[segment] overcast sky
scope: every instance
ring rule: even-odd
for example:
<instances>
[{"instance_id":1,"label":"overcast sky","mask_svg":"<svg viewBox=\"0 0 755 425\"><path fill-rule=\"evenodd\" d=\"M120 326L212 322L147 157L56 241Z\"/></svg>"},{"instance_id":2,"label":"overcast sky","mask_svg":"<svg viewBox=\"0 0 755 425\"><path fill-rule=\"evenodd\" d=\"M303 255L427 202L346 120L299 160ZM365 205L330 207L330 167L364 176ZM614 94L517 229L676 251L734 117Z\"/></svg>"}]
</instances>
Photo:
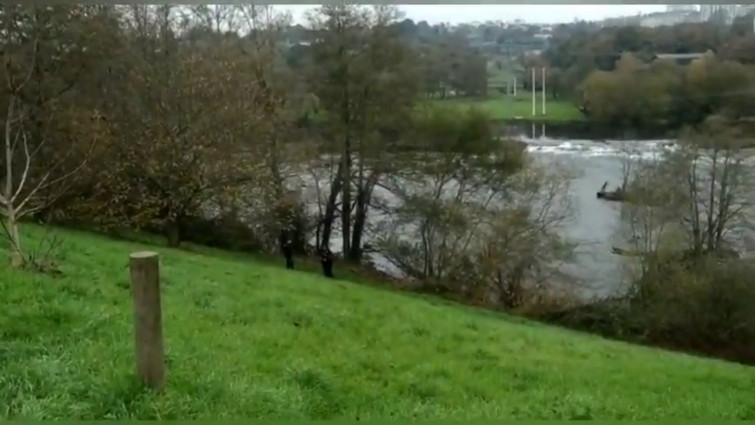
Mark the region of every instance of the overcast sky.
<instances>
[{"instance_id":1,"label":"overcast sky","mask_svg":"<svg viewBox=\"0 0 755 425\"><path fill-rule=\"evenodd\" d=\"M552 23L571 22L577 19L590 21L600 19L661 11L665 10L665 6L659 5L543 5L473 5L400 5L399 9L404 12L405 16L415 21L425 20L431 24L444 23L456 24L468 22L493 20L510 21L518 19L533 23ZM280 5L276 8L290 11L296 23L303 23L303 16L306 11L318 6L311 5Z\"/></svg>"}]
</instances>

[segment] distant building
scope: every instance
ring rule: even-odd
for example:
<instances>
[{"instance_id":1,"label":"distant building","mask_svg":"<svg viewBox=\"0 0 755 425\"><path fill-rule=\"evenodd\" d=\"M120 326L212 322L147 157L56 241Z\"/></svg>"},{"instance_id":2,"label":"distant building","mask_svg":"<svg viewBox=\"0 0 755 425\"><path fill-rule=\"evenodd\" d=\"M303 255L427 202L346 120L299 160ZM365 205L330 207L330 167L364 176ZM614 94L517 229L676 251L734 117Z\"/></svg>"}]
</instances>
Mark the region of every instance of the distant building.
<instances>
[{"instance_id":1,"label":"distant building","mask_svg":"<svg viewBox=\"0 0 755 425\"><path fill-rule=\"evenodd\" d=\"M642 16L639 20L639 25L645 27L651 27L670 26L688 22L696 22L700 20L698 11L693 9L691 10L681 9L683 10L677 10L655 13Z\"/></svg>"},{"instance_id":2,"label":"distant building","mask_svg":"<svg viewBox=\"0 0 755 425\"><path fill-rule=\"evenodd\" d=\"M697 59L701 58L705 55L711 51L707 51L709 52L695 53L666 54L658 54L654 55L653 60L672 60L679 64L684 65L688 64Z\"/></svg>"},{"instance_id":3,"label":"distant building","mask_svg":"<svg viewBox=\"0 0 755 425\"><path fill-rule=\"evenodd\" d=\"M669 12L688 12L697 11L698 9L696 5L667 5L665 9Z\"/></svg>"},{"instance_id":4,"label":"distant building","mask_svg":"<svg viewBox=\"0 0 755 425\"><path fill-rule=\"evenodd\" d=\"M647 14L640 14L633 16L628 16L606 19L601 22L602 26L629 26L656 27L677 25L677 24L700 21L700 13L695 6L685 5L672 5L667 7L667 11Z\"/></svg>"},{"instance_id":5,"label":"distant building","mask_svg":"<svg viewBox=\"0 0 755 425\"><path fill-rule=\"evenodd\" d=\"M744 16L755 11L755 6L751 5L721 4L708 4L700 6L700 22L706 22L714 18L720 18L723 25L731 25L736 17Z\"/></svg>"},{"instance_id":6,"label":"distant building","mask_svg":"<svg viewBox=\"0 0 755 425\"><path fill-rule=\"evenodd\" d=\"M745 16L750 13L755 13L755 5L719 4L707 4L703 5L666 5L666 11L648 14L605 19L601 22L602 26L618 26L637 25L645 27L651 27L670 26L684 23L716 21L723 25L731 25L737 17Z\"/></svg>"}]
</instances>

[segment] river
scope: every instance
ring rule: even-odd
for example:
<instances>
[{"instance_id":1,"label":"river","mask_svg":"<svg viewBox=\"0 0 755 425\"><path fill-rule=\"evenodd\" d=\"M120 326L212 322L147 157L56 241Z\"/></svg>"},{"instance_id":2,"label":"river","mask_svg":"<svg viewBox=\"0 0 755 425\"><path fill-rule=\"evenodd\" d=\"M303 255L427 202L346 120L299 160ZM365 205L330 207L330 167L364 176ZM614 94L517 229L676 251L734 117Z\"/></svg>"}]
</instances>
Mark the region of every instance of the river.
<instances>
[{"instance_id":1,"label":"river","mask_svg":"<svg viewBox=\"0 0 755 425\"><path fill-rule=\"evenodd\" d=\"M579 172L571 182L574 212L573 220L566 228L566 236L578 244L573 261L565 266L568 274L579 283L574 287L579 289L584 297L594 296L599 297L612 295L621 291L623 278L620 258L610 253L619 232L621 204L597 199L596 194L603 182L609 182L609 188L622 183L622 162L626 156L625 147L631 143L634 154L649 159L654 158L660 145L669 144L670 140L637 141L615 141L563 140L541 137L536 139L522 138L528 145L528 151L533 155L543 160L565 162Z\"/></svg>"},{"instance_id":2,"label":"river","mask_svg":"<svg viewBox=\"0 0 755 425\"><path fill-rule=\"evenodd\" d=\"M650 159L657 158L658 147L672 145L672 140L626 140L622 141L602 140L570 140L548 138L541 133L535 138L520 135L518 139L527 144L527 150L536 160L563 163L578 171L570 186L574 211L573 218L565 228L565 237L578 244L572 260L562 269L576 284L577 295L584 299L614 295L622 290L622 258L611 253L611 247L617 245L616 240L620 223L620 203L602 201L596 198L595 193L605 181L609 182L609 187L615 187L622 182L622 162L626 160L626 147L631 145L632 155ZM747 256L755 254L755 226L748 224L740 234L738 247L740 252ZM310 176L302 176L298 185L309 196L311 212L317 212L317 196L314 181ZM372 254L369 258L377 268L392 275L401 275L400 270L378 254ZM336 225L331 241L331 249L336 253L341 251L341 236ZM377 188L373 196L386 199L392 204L396 199L387 191ZM380 212L371 211L369 222L374 225L384 218ZM320 182L320 196L325 196L327 189ZM367 234L364 242L369 243L371 238Z\"/></svg>"}]
</instances>

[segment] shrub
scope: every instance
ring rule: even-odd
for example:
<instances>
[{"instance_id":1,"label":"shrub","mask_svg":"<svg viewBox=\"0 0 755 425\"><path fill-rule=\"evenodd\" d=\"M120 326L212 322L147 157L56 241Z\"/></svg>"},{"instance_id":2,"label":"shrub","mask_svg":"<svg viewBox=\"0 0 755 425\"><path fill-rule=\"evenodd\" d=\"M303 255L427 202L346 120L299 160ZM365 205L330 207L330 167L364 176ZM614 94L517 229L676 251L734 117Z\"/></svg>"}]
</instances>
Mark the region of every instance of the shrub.
<instances>
[{"instance_id":1,"label":"shrub","mask_svg":"<svg viewBox=\"0 0 755 425\"><path fill-rule=\"evenodd\" d=\"M728 349L744 350L755 357L755 311L751 308L755 300L755 287L751 283L750 277L755 271L755 267L742 261L717 262L711 259L703 259L691 268L677 268L668 274L655 285L653 291L646 291L647 297L633 309L646 333L649 340L659 342L665 342L697 350L707 350Z\"/></svg>"},{"instance_id":2,"label":"shrub","mask_svg":"<svg viewBox=\"0 0 755 425\"><path fill-rule=\"evenodd\" d=\"M541 315L541 319L611 337L660 346L748 363L755 363L755 310L751 309L755 301L755 289L751 277L755 271L755 265L742 260L729 260L724 262L714 259L702 258L693 264L673 263L651 268L635 282L635 289L628 299L603 301L554 314Z\"/></svg>"}]
</instances>

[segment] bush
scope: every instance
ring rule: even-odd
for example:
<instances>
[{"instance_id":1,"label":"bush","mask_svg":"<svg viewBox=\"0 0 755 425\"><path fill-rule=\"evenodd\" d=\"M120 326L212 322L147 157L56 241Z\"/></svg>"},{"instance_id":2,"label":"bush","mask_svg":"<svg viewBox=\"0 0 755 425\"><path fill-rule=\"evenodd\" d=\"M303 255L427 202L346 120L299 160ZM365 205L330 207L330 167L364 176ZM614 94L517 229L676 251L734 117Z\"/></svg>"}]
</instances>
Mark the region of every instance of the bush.
<instances>
[{"instance_id":1,"label":"bush","mask_svg":"<svg viewBox=\"0 0 755 425\"><path fill-rule=\"evenodd\" d=\"M751 283L750 277L755 270L753 266L741 261L732 261L721 263L714 260L702 260L689 269L678 268L660 281L663 285L655 285L654 290L644 292L650 295L633 309L646 333L649 340L659 342L665 342L697 350L708 350L729 349L744 350L755 358L755 311L751 308L755 301L755 287Z\"/></svg>"},{"instance_id":2,"label":"bush","mask_svg":"<svg viewBox=\"0 0 755 425\"><path fill-rule=\"evenodd\" d=\"M674 263L651 269L635 283L635 290L630 298L625 300L608 300L558 313L540 316L545 320L611 337L729 359L755 365L755 311L752 307L755 302L755 289L751 277L755 271L755 265L741 260L722 261L702 258L692 265Z\"/></svg>"},{"instance_id":3,"label":"bush","mask_svg":"<svg viewBox=\"0 0 755 425\"><path fill-rule=\"evenodd\" d=\"M182 238L186 241L217 248L237 251L256 252L265 252L268 245L253 228L244 223L232 214L224 214L213 218L189 217L182 219L180 225Z\"/></svg>"},{"instance_id":4,"label":"bush","mask_svg":"<svg viewBox=\"0 0 755 425\"><path fill-rule=\"evenodd\" d=\"M231 210L220 213L212 218L189 217L181 220L181 233L184 240L199 244L223 249L252 252L278 253L280 245L280 226L275 215L282 211L259 211L254 214L247 214L243 217ZM310 233L309 218L303 204L296 204L284 213L286 218L283 227L287 235L291 240L294 253L299 254L305 254Z\"/></svg>"}]
</instances>

